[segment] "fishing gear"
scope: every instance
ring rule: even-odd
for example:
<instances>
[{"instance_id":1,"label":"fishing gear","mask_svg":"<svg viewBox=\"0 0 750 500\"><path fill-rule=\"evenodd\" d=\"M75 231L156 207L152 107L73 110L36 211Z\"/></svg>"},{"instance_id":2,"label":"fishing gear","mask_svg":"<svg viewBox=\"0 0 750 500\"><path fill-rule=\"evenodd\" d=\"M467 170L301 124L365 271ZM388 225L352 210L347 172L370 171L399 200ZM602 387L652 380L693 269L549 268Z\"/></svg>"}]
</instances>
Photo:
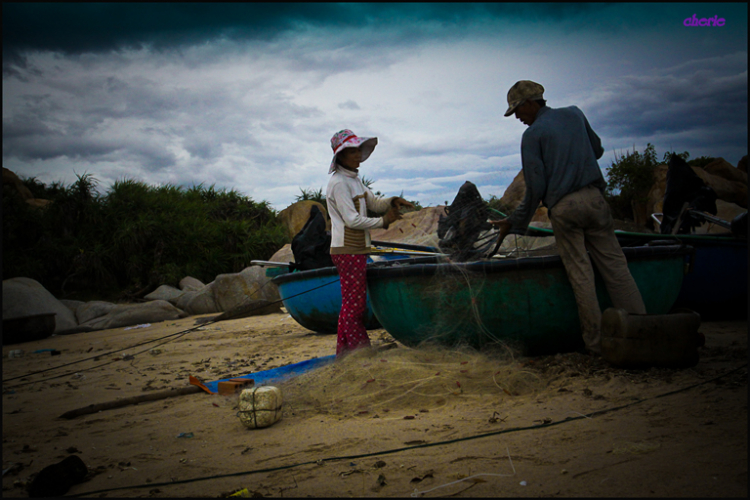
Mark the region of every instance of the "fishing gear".
<instances>
[{"instance_id":1,"label":"fishing gear","mask_svg":"<svg viewBox=\"0 0 750 500\"><path fill-rule=\"evenodd\" d=\"M438 227L437 234L440 239L438 244L442 252L449 254L451 260L458 262L477 260L483 256L481 252L477 251L474 247L481 233L493 227L487 222L488 216L487 204L482 198L476 186L467 180L459 190L451 205L445 208L446 216L441 215L438 221Z\"/></svg>"}]
</instances>

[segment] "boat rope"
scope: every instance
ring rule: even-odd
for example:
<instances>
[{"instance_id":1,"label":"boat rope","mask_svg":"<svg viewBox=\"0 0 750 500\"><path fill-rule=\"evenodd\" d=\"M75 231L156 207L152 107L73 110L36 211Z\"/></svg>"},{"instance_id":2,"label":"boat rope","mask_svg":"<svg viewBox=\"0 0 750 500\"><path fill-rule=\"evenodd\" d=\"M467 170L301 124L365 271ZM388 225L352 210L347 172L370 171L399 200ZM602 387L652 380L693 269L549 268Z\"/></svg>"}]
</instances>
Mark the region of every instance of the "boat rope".
<instances>
[{"instance_id":1,"label":"boat rope","mask_svg":"<svg viewBox=\"0 0 750 500\"><path fill-rule=\"evenodd\" d=\"M558 421L522 427L517 427L438 442L426 443L381 451L354 455L338 456L275 467L208 476L161 483L151 483L119 487L67 495L75 497L98 494L114 491L131 489L152 488L159 486L168 486L209 480L280 471L303 466L343 460L351 460L385 455L423 448L446 445L509 433L547 428L585 418L589 419L595 416L617 411L652 400L677 394L710 383L728 376L747 367L747 363L716 377L688 386L644 399L639 399L624 405L594 411L589 414L566 418Z\"/></svg>"},{"instance_id":2,"label":"boat rope","mask_svg":"<svg viewBox=\"0 0 750 500\"><path fill-rule=\"evenodd\" d=\"M18 376L3 380L3 384L9 381L20 379L73 365L91 360L97 360L101 357L106 356L156 342L166 339L171 339L134 354L133 356L137 355L159 346L176 340L188 333L198 330L206 326L217 322L219 319L214 319L205 323L171 334L116 350L111 351L68 363ZM121 359L116 359L81 370L77 372L70 372L60 375L48 377L40 380L25 382L8 387L4 387L4 390L11 389L35 383L42 382L67 376L105 366L120 360ZM288 297L285 299L281 299L268 303L261 304L258 309L282 302L287 299L290 299L332 284L338 282L340 278L336 278L335 280ZM235 310L245 306L244 304L232 309ZM256 293L260 292L261 288Z\"/></svg>"}]
</instances>

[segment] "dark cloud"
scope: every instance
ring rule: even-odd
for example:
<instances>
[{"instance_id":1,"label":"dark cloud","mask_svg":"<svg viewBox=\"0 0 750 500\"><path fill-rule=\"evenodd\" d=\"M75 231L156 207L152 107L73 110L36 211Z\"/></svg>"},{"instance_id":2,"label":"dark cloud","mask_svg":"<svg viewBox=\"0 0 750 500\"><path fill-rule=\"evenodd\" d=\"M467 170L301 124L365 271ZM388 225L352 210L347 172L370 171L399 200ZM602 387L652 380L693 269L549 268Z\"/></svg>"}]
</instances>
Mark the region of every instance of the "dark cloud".
<instances>
[{"instance_id":1,"label":"dark cloud","mask_svg":"<svg viewBox=\"0 0 750 500\"><path fill-rule=\"evenodd\" d=\"M717 147L733 143L737 146L747 145L747 111L748 89L746 53L740 53L729 56L694 61L688 66L679 66L665 69L663 73L623 77L619 83L605 89L605 97L591 104L589 117L595 124L598 131L611 137L635 137L652 138L658 136L678 136L691 137L702 142L721 140ZM717 135L711 131L723 131Z\"/></svg>"},{"instance_id":2,"label":"dark cloud","mask_svg":"<svg viewBox=\"0 0 750 500\"><path fill-rule=\"evenodd\" d=\"M482 20L500 17L523 17L545 19L557 19L593 10L589 5L575 4L432 4L235 3L2 3L4 61L22 65L18 58L24 51L35 50L58 51L67 54L111 51L129 47L138 48L147 44L157 49L202 43L219 38L236 39L270 39L282 32L305 25L324 27L350 27L381 26L401 23L411 27L414 22L429 21L444 24L458 24L473 20Z\"/></svg>"},{"instance_id":3,"label":"dark cloud","mask_svg":"<svg viewBox=\"0 0 750 500\"><path fill-rule=\"evenodd\" d=\"M341 109L360 110L361 108L360 107L355 101L351 100L347 100L346 102L339 103L338 106Z\"/></svg>"}]
</instances>

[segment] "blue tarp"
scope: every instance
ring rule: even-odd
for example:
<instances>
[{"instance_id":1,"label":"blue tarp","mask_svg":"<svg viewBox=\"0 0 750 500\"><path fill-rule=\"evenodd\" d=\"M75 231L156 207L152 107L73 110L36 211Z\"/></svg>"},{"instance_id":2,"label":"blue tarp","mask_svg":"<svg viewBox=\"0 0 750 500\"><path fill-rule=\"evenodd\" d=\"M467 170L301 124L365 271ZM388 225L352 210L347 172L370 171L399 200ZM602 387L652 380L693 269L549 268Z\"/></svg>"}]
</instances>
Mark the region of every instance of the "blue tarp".
<instances>
[{"instance_id":1,"label":"blue tarp","mask_svg":"<svg viewBox=\"0 0 750 500\"><path fill-rule=\"evenodd\" d=\"M204 382L205 386L214 393L218 393L218 383L222 381L228 381L234 379L250 379L254 380L254 385L259 386L278 381L292 376L299 375L313 369L327 365L334 361L336 357L334 354L327 356L316 358L272 369L240 376L209 382Z\"/></svg>"}]
</instances>

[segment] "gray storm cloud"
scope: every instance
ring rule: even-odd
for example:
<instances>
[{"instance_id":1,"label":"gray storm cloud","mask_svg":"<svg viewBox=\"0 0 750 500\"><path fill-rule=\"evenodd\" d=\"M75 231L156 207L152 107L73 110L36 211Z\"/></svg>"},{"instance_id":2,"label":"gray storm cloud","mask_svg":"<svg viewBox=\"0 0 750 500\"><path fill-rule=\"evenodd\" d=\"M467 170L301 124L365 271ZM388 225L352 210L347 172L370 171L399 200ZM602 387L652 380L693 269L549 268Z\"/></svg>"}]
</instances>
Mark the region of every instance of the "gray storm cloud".
<instances>
[{"instance_id":1,"label":"gray storm cloud","mask_svg":"<svg viewBox=\"0 0 750 500\"><path fill-rule=\"evenodd\" d=\"M654 4L631 6L610 4L64 4L5 3L3 9L3 161L21 176L39 176L42 181L74 180L72 172L86 169L105 183L126 176L152 182L220 184L272 202L279 209L292 202L301 187L320 188L326 184L331 134L343 128L378 136L382 142L363 172L380 189L403 189L406 196L425 195L424 204L441 203L470 176L498 196L520 169L519 146L524 127L512 118L503 118L507 88L518 79L536 79L546 85L552 107L574 104L582 108L609 151L654 143L660 153L668 148L727 157L733 163L747 151L747 41L746 6L723 4ZM684 17L703 10L727 16L728 24L724 31L690 31L681 24ZM606 169L610 156L599 162Z\"/></svg>"}]
</instances>

